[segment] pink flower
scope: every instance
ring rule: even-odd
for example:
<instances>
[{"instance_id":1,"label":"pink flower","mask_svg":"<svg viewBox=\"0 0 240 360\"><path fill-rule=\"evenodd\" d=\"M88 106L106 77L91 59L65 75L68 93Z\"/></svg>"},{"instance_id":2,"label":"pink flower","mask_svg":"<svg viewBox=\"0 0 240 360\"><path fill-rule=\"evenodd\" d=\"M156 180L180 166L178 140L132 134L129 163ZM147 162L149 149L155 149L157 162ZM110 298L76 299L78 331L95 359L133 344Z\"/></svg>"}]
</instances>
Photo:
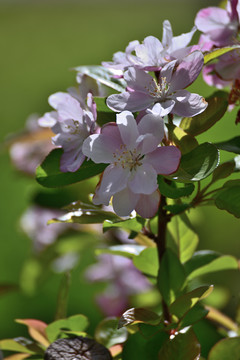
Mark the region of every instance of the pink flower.
<instances>
[{"instance_id":1,"label":"pink flower","mask_svg":"<svg viewBox=\"0 0 240 360\"><path fill-rule=\"evenodd\" d=\"M99 262L91 266L87 269L86 276L89 281L96 282L108 282L108 286L102 294L98 295L96 299L98 304L106 316L120 316L126 309L129 303L129 299L131 295L137 294L151 289L151 286L147 279L135 267L130 259L120 256L105 254L99 255Z\"/></svg>"},{"instance_id":2,"label":"pink flower","mask_svg":"<svg viewBox=\"0 0 240 360\"><path fill-rule=\"evenodd\" d=\"M179 165L181 154L178 148L171 146L158 146L164 136L164 126L162 118L154 114L147 114L137 123L132 113L125 111L117 115L117 119L116 123L108 123L102 129L100 134L95 134L88 137L83 144L83 151L84 155L90 158L96 163L109 163L103 174L100 182L96 190L93 200L94 204L101 204L108 205L111 197L114 210L119 216L128 216L135 209L141 216L146 218L154 216L158 208L160 199L160 195L158 191L157 174L168 175L176 171Z\"/></svg>"},{"instance_id":3,"label":"pink flower","mask_svg":"<svg viewBox=\"0 0 240 360\"><path fill-rule=\"evenodd\" d=\"M204 38L201 39L201 44L205 47L204 43L208 43L206 50L209 49L210 45L220 47L229 45L233 44L237 36L239 24L240 6L237 0L228 0L228 2L226 10L221 8L215 7L211 7L205 8L200 10L197 15L195 20L195 24L200 31L204 33Z\"/></svg>"},{"instance_id":4,"label":"pink flower","mask_svg":"<svg viewBox=\"0 0 240 360\"><path fill-rule=\"evenodd\" d=\"M193 94L183 89L192 83L198 76L203 66L203 54L199 51L195 51L186 57L179 65L176 59L170 62L163 67L157 81L149 74L142 70L136 69L132 67L125 73L124 77L127 83L127 89L129 90L119 94L110 95L107 99L107 104L109 108L115 111L119 111L128 110L134 112L144 110L151 107L156 103L159 103L161 109L160 116L164 116L171 113L181 116L191 117L200 113L206 109L207 104L202 97L197 94Z\"/></svg>"},{"instance_id":5,"label":"pink flower","mask_svg":"<svg viewBox=\"0 0 240 360\"><path fill-rule=\"evenodd\" d=\"M64 152L61 158L60 169L63 172L75 172L81 165L85 159L85 157L82 152L82 146L83 142L88 136L94 132L97 113L96 112L96 106L90 93L89 92L86 105L84 98L83 100L75 90L75 92L71 89L73 96L67 93L59 92L54 94L49 97L49 103L56 111L45 114L39 121L40 126L46 126L51 127L56 136L52 138L52 141L55 146L62 147Z\"/></svg>"},{"instance_id":6,"label":"pink flower","mask_svg":"<svg viewBox=\"0 0 240 360\"><path fill-rule=\"evenodd\" d=\"M235 80L240 78L240 52L238 48L225 54L219 57L216 63L205 66L203 71L203 75L205 82L209 85L215 86L218 88L222 88L227 86L231 86Z\"/></svg>"},{"instance_id":7,"label":"pink flower","mask_svg":"<svg viewBox=\"0 0 240 360\"><path fill-rule=\"evenodd\" d=\"M125 70L132 66L149 71L158 71L170 60L181 59L193 51L192 47L187 47L191 40L196 30L195 26L189 33L185 33L175 37L173 35L171 24L167 19L163 23L163 31L162 42L152 35L145 38L142 44L137 40L130 42L125 51L126 52L116 52L113 57L113 62L105 62L101 63L106 67L124 71Z\"/></svg>"}]
</instances>

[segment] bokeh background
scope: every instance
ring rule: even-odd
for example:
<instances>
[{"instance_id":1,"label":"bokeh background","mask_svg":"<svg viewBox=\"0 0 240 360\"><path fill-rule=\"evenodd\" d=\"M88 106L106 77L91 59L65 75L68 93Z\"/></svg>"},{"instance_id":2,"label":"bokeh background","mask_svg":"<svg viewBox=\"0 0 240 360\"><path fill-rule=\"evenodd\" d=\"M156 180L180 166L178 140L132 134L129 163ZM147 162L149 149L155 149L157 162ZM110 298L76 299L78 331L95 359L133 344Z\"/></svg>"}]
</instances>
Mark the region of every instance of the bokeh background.
<instances>
[{"instance_id":1,"label":"bokeh background","mask_svg":"<svg viewBox=\"0 0 240 360\"><path fill-rule=\"evenodd\" d=\"M1 76L0 97L1 150L0 157L1 181L0 222L0 283L18 284L20 279L27 282L22 276L22 267L31 254L31 242L19 227L19 217L27 207L33 195L40 187L31 179L18 174L10 162L7 150L3 144L8 134L19 132L24 127L26 119L31 113L43 113L49 110L47 97L57 91L64 91L75 82L75 74L69 69L75 66L100 64L104 60L111 60L113 52L124 50L129 41L137 39L141 40L150 34L162 39L162 21L169 18L175 35L189 31L193 25L195 15L200 8L217 5L218 1L193 0L120 0L90 0L82 1L45 0L34 1L8 0L0 2L0 72ZM13 337L25 334L23 327L14 322L14 318L36 318L48 322L52 321L54 317L58 287L62 276L55 274L50 274L35 292L13 291L0 296L0 338ZM239 220L225 212L209 207L196 211L192 211L190 215L200 235L199 249L209 248L224 253L240 256L239 241ZM90 258L83 256L78 267L74 270L70 295L68 315L83 313L90 318L92 330L101 317L101 313L94 303L94 293L99 289L85 282L81 275ZM234 315L239 298L239 275L235 272L226 272L210 276L206 281L225 286L230 295L227 307L227 314ZM227 139L239 134L239 126L234 125L234 113L229 113L200 139L212 142ZM193 91L206 96L215 90L206 86L201 78L191 86Z\"/></svg>"}]
</instances>

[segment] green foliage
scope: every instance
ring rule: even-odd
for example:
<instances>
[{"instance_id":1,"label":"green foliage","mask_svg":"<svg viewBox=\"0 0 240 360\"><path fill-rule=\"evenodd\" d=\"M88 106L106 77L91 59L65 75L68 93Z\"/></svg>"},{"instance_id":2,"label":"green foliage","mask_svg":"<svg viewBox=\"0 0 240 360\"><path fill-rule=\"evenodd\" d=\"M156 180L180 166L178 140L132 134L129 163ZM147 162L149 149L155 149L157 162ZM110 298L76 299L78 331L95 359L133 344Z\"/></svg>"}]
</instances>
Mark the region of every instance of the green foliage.
<instances>
[{"instance_id":1,"label":"green foliage","mask_svg":"<svg viewBox=\"0 0 240 360\"><path fill-rule=\"evenodd\" d=\"M145 246L132 244L127 244L123 245L118 245L112 246L105 248L97 249L96 252L97 256L99 254L106 253L114 255L118 255L129 258L134 258L134 257L139 255L145 248ZM156 249L155 252L156 254Z\"/></svg>"},{"instance_id":2,"label":"green foliage","mask_svg":"<svg viewBox=\"0 0 240 360\"><path fill-rule=\"evenodd\" d=\"M116 113L109 109L106 104L106 98L98 97L94 97L94 100L96 104L97 108L97 123L101 126L102 126L107 123L116 121Z\"/></svg>"},{"instance_id":3,"label":"green foliage","mask_svg":"<svg viewBox=\"0 0 240 360\"><path fill-rule=\"evenodd\" d=\"M197 251L190 260L186 262L184 266L188 279L192 279L205 274L218 271L225 270L238 269L238 263L237 259L232 256L228 255L222 255L218 253L211 251Z\"/></svg>"},{"instance_id":4,"label":"green foliage","mask_svg":"<svg viewBox=\"0 0 240 360\"><path fill-rule=\"evenodd\" d=\"M82 74L86 74L87 75L93 79L108 87L117 91L121 92L125 90L125 83L123 79L117 79L113 77L113 73L108 69L102 66L88 65L90 66L81 66L74 68L74 70Z\"/></svg>"},{"instance_id":5,"label":"green foliage","mask_svg":"<svg viewBox=\"0 0 240 360\"><path fill-rule=\"evenodd\" d=\"M64 186L72 184L89 178L99 174L106 168L106 164L96 164L89 160L85 160L80 169L75 172L60 172L60 159L63 152L62 149L53 149L45 159L41 165L37 167L36 174L36 181L43 186L48 188L52 188Z\"/></svg>"},{"instance_id":6,"label":"green foliage","mask_svg":"<svg viewBox=\"0 0 240 360\"><path fill-rule=\"evenodd\" d=\"M228 177L229 176L234 172L235 164L233 161L230 161L223 163L218 166L214 171L212 175L212 183L224 178Z\"/></svg>"},{"instance_id":7,"label":"green foliage","mask_svg":"<svg viewBox=\"0 0 240 360\"><path fill-rule=\"evenodd\" d=\"M139 255L134 257L133 260L134 265L143 273L151 277L157 277L159 265L158 254L157 255L157 250L154 246L154 248L147 248L142 251Z\"/></svg>"},{"instance_id":8,"label":"green foliage","mask_svg":"<svg viewBox=\"0 0 240 360\"><path fill-rule=\"evenodd\" d=\"M169 198L173 199L177 199L184 196L188 196L191 195L194 190L194 184L192 183L183 184L179 184L175 182L170 182L160 175L158 175L158 183L159 189L161 194Z\"/></svg>"},{"instance_id":9,"label":"green foliage","mask_svg":"<svg viewBox=\"0 0 240 360\"><path fill-rule=\"evenodd\" d=\"M114 213L109 211L105 211L98 207L90 204L86 204L79 201L66 207L67 210L71 211L57 218L49 220L48 224L55 223L71 223L86 224L90 224L103 223L106 219L114 221L120 221L120 218Z\"/></svg>"},{"instance_id":10,"label":"green foliage","mask_svg":"<svg viewBox=\"0 0 240 360\"><path fill-rule=\"evenodd\" d=\"M217 148L213 144L207 143L203 143L188 153L183 155L181 159L180 165L178 170L172 177L176 180L182 182L190 182L199 181L205 178L211 174L217 166L219 161L219 154Z\"/></svg>"},{"instance_id":11,"label":"green foliage","mask_svg":"<svg viewBox=\"0 0 240 360\"><path fill-rule=\"evenodd\" d=\"M226 182L220 190L214 195L215 203L218 208L222 210L225 210L232 214L237 218L240 218L240 180L233 180Z\"/></svg>"},{"instance_id":12,"label":"green foliage","mask_svg":"<svg viewBox=\"0 0 240 360\"><path fill-rule=\"evenodd\" d=\"M108 230L115 228L119 228L133 231L137 233L141 231L146 222L146 220L138 216L137 217L130 219L125 220L113 219L112 221L110 220L105 220L103 223L103 232L105 232Z\"/></svg>"},{"instance_id":13,"label":"green foliage","mask_svg":"<svg viewBox=\"0 0 240 360\"><path fill-rule=\"evenodd\" d=\"M240 337L236 337L234 338L230 338L224 339L218 342L211 350L209 354L208 360L219 360L219 359L223 360L227 360L231 359L238 360L240 359Z\"/></svg>"},{"instance_id":14,"label":"green foliage","mask_svg":"<svg viewBox=\"0 0 240 360\"><path fill-rule=\"evenodd\" d=\"M215 143L215 145L218 149L237 154L240 154L240 136L237 136L233 138L226 141L222 141L222 142Z\"/></svg>"},{"instance_id":15,"label":"green foliage","mask_svg":"<svg viewBox=\"0 0 240 360\"><path fill-rule=\"evenodd\" d=\"M101 321L98 325L95 331L95 337L96 341L108 348L116 344L120 344L125 342L127 340L128 336L128 332L126 328L118 328L118 320L119 319L111 317L113 318L107 318Z\"/></svg>"},{"instance_id":16,"label":"green foliage","mask_svg":"<svg viewBox=\"0 0 240 360\"><path fill-rule=\"evenodd\" d=\"M158 360L195 360L199 358L200 354L200 345L198 340L193 330L189 328L186 332L177 334L173 339L170 339L165 342L160 350Z\"/></svg>"},{"instance_id":17,"label":"green foliage","mask_svg":"<svg viewBox=\"0 0 240 360\"><path fill-rule=\"evenodd\" d=\"M212 51L207 53L204 57L204 64L206 64L215 59L226 53L240 48L239 45L234 45L232 46L225 47L221 48L218 48Z\"/></svg>"},{"instance_id":18,"label":"green foliage","mask_svg":"<svg viewBox=\"0 0 240 360\"><path fill-rule=\"evenodd\" d=\"M168 124L170 125L167 125L169 130L169 136L176 146L180 149L182 154L188 153L188 152L192 150L198 146L198 142L190 133L190 135L181 128L173 125L172 124Z\"/></svg>"},{"instance_id":19,"label":"green foliage","mask_svg":"<svg viewBox=\"0 0 240 360\"><path fill-rule=\"evenodd\" d=\"M121 317L118 324L118 328L121 328L125 326L138 324L139 323L144 323L152 325L156 325L160 323L161 318L158 314L154 313L154 312L144 308L131 308L126 311Z\"/></svg>"},{"instance_id":20,"label":"green foliage","mask_svg":"<svg viewBox=\"0 0 240 360\"><path fill-rule=\"evenodd\" d=\"M139 332L136 333L130 336L125 345L123 349L122 360L141 360L139 359L150 360L157 359L159 351L163 343L168 339L168 335L162 331L156 331L155 335L150 336L146 338Z\"/></svg>"},{"instance_id":21,"label":"green foliage","mask_svg":"<svg viewBox=\"0 0 240 360\"><path fill-rule=\"evenodd\" d=\"M204 307L198 303L192 307L186 312L184 316L179 323L179 328L184 328L199 322L201 320L206 317L209 311Z\"/></svg>"},{"instance_id":22,"label":"green foliage","mask_svg":"<svg viewBox=\"0 0 240 360\"><path fill-rule=\"evenodd\" d=\"M183 118L179 126L187 133L193 136L198 135L206 131L222 118L226 111L228 107L228 92L218 91L205 100L208 102L208 106L206 110L200 114L196 116L189 118Z\"/></svg>"},{"instance_id":23,"label":"green foliage","mask_svg":"<svg viewBox=\"0 0 240 360\"><path fill-rule=\"evenodd\" d=\"M69 332L72 334L81 334L85 331L89 324L88 319L83 315L75 315L65 319L61 319L53 322L47 326L46 331L48 338L50 342L53 342L59 338L66 337L65 333Z\"/></svg>"},{"instance_id":24,"label":"green foliage","mask_svg":"<svg viewBox=\"0 0 240 360\"><path fill-rule=\"evenodd\" d=\"M38 353L43 354L43 349L39 346L31 341L25 338L21 337L13 339L8 339L0 340L0 349L2 350L6 350L24 353L30 354L34 354Z\"/></svg>"},{"instance_id":25,"label":"green foliage","mask_svg":"<svg viewBox=\"0 0 240 360\"><path fill-rule=\"evenodd\" d=\"M198 236L183 220L180 216L174 216L168 224L168 230L172 237L169 239L169 243L180 259L181 263L184 263L189 260L192 256L194 252L197 247L199 241ZM174 241L170 242L171 238Z\"/></svg>"},{"instance_id":26,"label":"green foliage","mask_svg":"<svg viewBox=\"0 0 240 360\"><path fill-rule=\"evenodd\" d=\"M184 284L185 280L185 273L183 265L180 262L177 256L170 249L166 249L162 258L158 278L158 286L161 294L165 302L169 305L181 294L181 290Z\"/></svg>"},{"instance_id":27,"label":"green foliage","mask_svg":"<svg viewBox=\"0 0 240 360\"><path fill-rule=\"evenodd\" d=\"M213 286L202 286L200 287L195 289L179 297L171 304L170 309L171 314L175 315L180 321L189 311L192 307L196 305L196 303L208 296L212 291L213 290Z\"/></svg>"}]
</instances>

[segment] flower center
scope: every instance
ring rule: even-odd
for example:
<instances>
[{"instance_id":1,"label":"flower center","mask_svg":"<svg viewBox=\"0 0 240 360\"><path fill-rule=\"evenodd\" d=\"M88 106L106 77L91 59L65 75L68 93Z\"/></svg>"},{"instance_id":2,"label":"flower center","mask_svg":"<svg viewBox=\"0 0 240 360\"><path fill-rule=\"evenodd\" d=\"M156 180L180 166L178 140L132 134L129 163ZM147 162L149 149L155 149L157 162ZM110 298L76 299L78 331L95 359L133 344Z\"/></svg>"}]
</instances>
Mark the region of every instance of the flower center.
<instances>
[{"instance_id":1,"label":"flower center","mask_svg":"<svg viewBox=\"0 0 240 360\"><path fill-rule=\"evenodd\" d=\"M170 83L168 83L166 77L160 77L159 82L158 84L155 79L152 78L148 86L145 87L148 91L151 96L155 98L163 98L166 96L169 89Z\"/></svg>"},{"instance_id":2,"label":"flower center","mask_svg":"<svg viewBox=\"0 0 240 360\"><path fill-rule=\"evenodd\" d=\"M81 132L80 123L76 120L72 120L72 125L68 124L67 123L66 128L70 131L68 132L72 135L80 134Z\"/></svg>"},{"instance_id":3,"label":"flower center","mask_svg":"<svg viewBox=\"0 0 240 360\"><path fill-rule=\"evenodd\" d=\"M120 165L123 169L136 170L137 167L142 165L141 161L144 157L144 155L142 155L138 152L137 152L136 148L132 150L128 150L125 144L121 144L120 149L117 149L113 154L114 160L115 158L114 164L115 166Z\"/></svg>"}]
</instances>

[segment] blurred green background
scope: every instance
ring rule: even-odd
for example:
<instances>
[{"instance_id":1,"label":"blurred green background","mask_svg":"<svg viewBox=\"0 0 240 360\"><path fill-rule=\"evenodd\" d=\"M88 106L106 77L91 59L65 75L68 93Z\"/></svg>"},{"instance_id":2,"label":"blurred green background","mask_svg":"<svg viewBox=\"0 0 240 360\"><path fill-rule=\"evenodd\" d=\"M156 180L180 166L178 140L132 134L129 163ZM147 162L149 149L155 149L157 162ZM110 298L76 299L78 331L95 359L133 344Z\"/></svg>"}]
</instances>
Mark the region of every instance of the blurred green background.
<instances>
[{"instance_id":1,"label":"blurred green background","mask_svg":"<svg viewBox=\"0 0 240 360\"><path fill-rule=\"evenodd\" d=\"M74 84L74 73L68 70L77 65L99 64L104 60L111 60L113 52L124 50L129 41L137 39L141 40L150 34L162 39L162 20L169 19L172 24L175 36L192 28L195 15L200 8L212 5L217 5L218 1L193 0L160 0L136 1L132 0L110 1L72 1L68 0L14 1L0 1L0 66L1 80L0 93L1 143L5 139L7 134L17 132L22 129L29 114L34 113L41 114L49 110L46 97L57 91L63 91ZM40 187L31 179L17 173L10 163L7 151L3 149L0 154L1 178L1 207L0 283L18 283L23 262L30 256L31 251L30 240L19 230L18 219L27 206L32 194ZM11 292L0 297L0 338L24 335L23 327L13 322L15 318L36 318L49 322L53 320L59 283L61 279L59 275L50 275L33 296L18 292ZM213 208L204 208L190 214L200 234L200 249L208 248L222 252L240 256L239 241L239 221L227 213ZM80 280L81 270L86 266L84 258L73 275L68 315L83 313L90 317L92 329L101 316L93 301L93 294L96 289ZM239 133L239 126L234 125L234 112L228 114L201 138L206 141L213 141L231 138ZM233 316L239 297L239 275L234 272L225 272L206 280L227 285L232 295L227 312ZM192 90L206 96L215 90L208 87L200 79L192 86Z\"/></svg>"}]
</instances>

